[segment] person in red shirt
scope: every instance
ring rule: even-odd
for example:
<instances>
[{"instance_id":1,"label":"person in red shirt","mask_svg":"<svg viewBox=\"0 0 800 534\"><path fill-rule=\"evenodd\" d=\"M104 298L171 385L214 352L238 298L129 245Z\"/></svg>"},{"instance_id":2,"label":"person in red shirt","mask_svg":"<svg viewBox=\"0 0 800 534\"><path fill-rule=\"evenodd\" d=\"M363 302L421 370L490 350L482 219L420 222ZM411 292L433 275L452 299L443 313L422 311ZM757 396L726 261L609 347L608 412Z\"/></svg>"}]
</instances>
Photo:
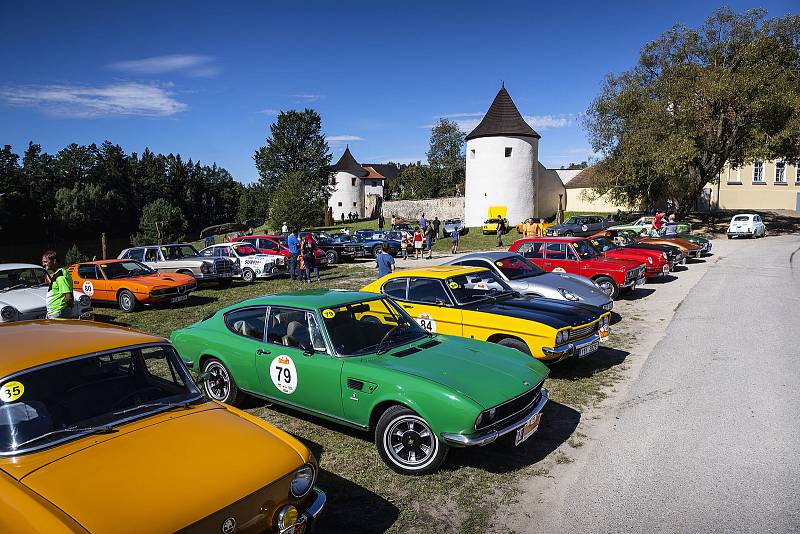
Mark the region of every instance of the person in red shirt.
<instances>
[{"instance_id":1,"label":"person in red shirt","mask_svg":"<svg viewBox=\"0 0 800 534\"><path fill-rule=\"evenodd\" d=\"M652 227L655 232L660 234L661 227L663 226L663 216L661 212L657 211L654 218L653 222Z\"/></svg>"},{"instance_id":2,"label":"person in red shirt","mask_svg":"<svg viewBox=\"0 0 800 534\"><path fill-rule=\"evenodd\" d=\"M416 227L413 237L415 255L415 259L419 259L422 254L424 257L423 250L423 236L422 232L419 227Z\"/></svg>"}]
</instances>

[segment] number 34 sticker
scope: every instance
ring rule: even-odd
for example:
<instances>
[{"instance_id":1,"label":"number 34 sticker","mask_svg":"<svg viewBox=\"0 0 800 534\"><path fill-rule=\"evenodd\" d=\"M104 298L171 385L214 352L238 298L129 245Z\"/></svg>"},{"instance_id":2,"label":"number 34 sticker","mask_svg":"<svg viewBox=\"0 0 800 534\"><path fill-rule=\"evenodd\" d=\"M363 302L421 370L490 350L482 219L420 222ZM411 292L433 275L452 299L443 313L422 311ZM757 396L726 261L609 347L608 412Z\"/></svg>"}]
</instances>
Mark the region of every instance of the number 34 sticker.
<instances>
[{"instance_id":1,"label":"number 34 sticker","mask_svg":"<svg viewBox=\"0 0 800 534\"><path fill-rule=\"evenodd\" d=\"M291 358L286 355L281 355L274 358L270 366L270 375L273 383L277 389L286 394L291 394L295 391L298 382L296 368Z\"/></svg>"},{"instance_id":2,"label":"number 34 sticker","mask_svg":"<svg viewBox=\"0 0 800 534\"><path fill-rule=\"evenodd\" d=\"M18 400L24 394L24 385L17 381L11 381L0 386L0 401L7 403Z\"/></svg>"}]
</instances>

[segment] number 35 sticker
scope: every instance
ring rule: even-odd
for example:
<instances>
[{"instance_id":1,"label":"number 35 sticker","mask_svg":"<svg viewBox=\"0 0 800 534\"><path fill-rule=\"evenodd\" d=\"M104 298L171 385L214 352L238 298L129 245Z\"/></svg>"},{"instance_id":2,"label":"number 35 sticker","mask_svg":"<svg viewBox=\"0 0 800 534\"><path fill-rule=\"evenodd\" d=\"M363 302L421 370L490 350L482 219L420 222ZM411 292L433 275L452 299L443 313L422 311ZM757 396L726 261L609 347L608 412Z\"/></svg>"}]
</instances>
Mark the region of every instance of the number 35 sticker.
<instances>
[{"instance_id":1,"label":"number 35 sticker","mask_svg":"<svg viewBox=\"0 0 800 534\"><path fill-rule=\"evenodd\" d=\"M24 386L22 383L15 381L11 381L0 386L0 401L7 403L18 400L24 394Z\"/></svg>"},{"instance_id":2,"label":"number 35 sticker","mask_svg":"<svg viewBox=\"0 0 800 534\"><path fill-rule=\"evenodd\" d=\"M273 359L270 368L270 375L273 383L277 389L286 394L291 394L295 391L298 382L296 368L291 358L286 355L281 355Z\"/></svg>"}]
</instances>

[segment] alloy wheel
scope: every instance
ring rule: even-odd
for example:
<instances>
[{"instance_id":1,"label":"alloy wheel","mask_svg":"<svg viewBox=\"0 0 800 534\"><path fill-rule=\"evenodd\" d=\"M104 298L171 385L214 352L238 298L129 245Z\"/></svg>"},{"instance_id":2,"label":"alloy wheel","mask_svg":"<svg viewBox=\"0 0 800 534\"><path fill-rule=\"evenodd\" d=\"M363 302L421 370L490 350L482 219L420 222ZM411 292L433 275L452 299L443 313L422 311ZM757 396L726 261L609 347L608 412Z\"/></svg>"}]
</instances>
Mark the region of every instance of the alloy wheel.
<instances>
[{"instance_id":1,"label":"alloy wheel","mask_svg":"<svg viewBox=\"0 0 800 534\"><path fill-rule=\"evenodd\" d=\"M426 423L422 418L414 415L405 415L397 418L388 425L384 434L384 444L391 460L400 466L407 469L415 469L423 467L436 455L439 445L438 440Z\"/></svg>"}]
</instances>

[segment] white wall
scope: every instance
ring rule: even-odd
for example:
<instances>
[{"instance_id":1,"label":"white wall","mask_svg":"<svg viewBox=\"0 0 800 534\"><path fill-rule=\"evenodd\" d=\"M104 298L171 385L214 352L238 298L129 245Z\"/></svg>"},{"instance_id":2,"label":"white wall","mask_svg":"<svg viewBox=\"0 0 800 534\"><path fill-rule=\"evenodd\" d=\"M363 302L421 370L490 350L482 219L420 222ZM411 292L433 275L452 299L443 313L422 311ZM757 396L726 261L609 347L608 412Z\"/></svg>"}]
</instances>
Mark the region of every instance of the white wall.
<instances>
[{"instance_id":1,"label":"white wall","mask_svg":"<svg viewBox=\"0 0 800 534\"><path fill-rule=\"evenodd\" d=\"M347 220L347 214L353 212L357 213L360 218L364 216L364 185L362 179L346 172L340 171L335 174L336 185L333 188L331 197L328 204L332 209L333 217L335 221L341 221L341 215L344 214ZM352 178L355 178L355 186L352 185Z\"/></svg>"},{"instance_id":2,"label":"white wall","mask_svg":"<svg viewBox=\"0 0 800 534\"><path fill-rule=\"evenodd\" d=\"M483 137L467 141L466 158L465 217L465 224L470 227L481 226L487 217L489 206L507 206L507 218L511 224L516 224L534 215L536 173L538 162L538 139L529 137ZM505 147L510 147L512 152L510 157L505 157Z\"/></svg>"},{"instance_id":3,"label":"white wall","mask_svg":"<svg viewBox=\"0 0 800 534\"><path fill-rule=\"evenodd\" d=\"M384 183L383 180L374 180L379 185L375 186L370 185L372 182L372 180L368 178L361 179L364 183L364 194L367 195L373 194L383 197L384 195L383 191L384 187L383 188Z\"/></svg>"},{"instance_id":4,"label":"white wall","mask_svg":"<svg viewBox=\"0 0 800 534\"><path fill-rule=\"evenodd\" d=\"M562 206L566 203L567 195L563 180L561 173L553 169L547 169L540 163L538 163L535 212L535 217L541 217L548 218L556 214L559 201L559 194L562 195L561 200ZM512 221L512 225L517 223Z\"/></svg>"}]
</instances>

